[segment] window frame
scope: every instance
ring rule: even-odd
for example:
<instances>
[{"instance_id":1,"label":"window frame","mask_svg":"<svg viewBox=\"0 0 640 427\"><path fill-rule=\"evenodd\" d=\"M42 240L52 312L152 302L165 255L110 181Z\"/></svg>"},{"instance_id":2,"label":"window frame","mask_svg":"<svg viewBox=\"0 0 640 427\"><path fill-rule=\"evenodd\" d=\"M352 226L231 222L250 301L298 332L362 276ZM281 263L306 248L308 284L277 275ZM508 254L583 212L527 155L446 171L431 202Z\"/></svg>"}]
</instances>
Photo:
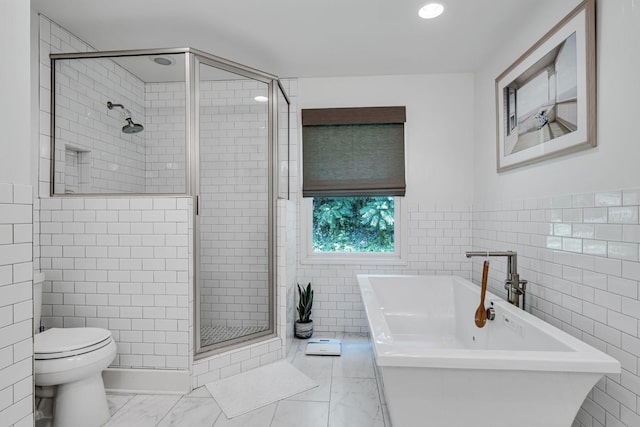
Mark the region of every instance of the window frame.
<instances>
[{"instance_id":1,"label":"window frame","mask_svg":"<svg viewBox=\"0 0 640 427\"><path fill-rule=\"evenodd\" d=\"M300 226L301 264L355 264L376 266L381 265L407 265L408 261L406 216L403 197L396 196L394 200L394 252L313 252L313 197L301 198L300 207Z\"/></svg>"}]
</instances>

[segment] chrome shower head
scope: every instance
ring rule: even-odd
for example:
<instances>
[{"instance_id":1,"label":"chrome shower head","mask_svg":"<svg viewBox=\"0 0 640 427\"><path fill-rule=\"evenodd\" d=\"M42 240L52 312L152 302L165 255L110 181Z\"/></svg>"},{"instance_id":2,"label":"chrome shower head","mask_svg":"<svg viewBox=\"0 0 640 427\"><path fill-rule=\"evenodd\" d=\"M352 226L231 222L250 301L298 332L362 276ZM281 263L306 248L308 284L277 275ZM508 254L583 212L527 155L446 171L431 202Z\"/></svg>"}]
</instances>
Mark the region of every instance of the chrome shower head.
<instances>
[{"instance_id":1,"label":"chrome shower head","mask_svg":"<svg viewBox=\"0 0 640 427\"><path fill-rule=\"evenodd\" d=\"M126 134L133 134L138 133L144 130L144 129L143 125L134 123L131 118L127 118L127 124L122 127L122 132Z\"/></svg>"},{"instance_id":2,"label":"chrome shower head","mask_svg":"<svg viewBox=\"0 0 640 427\"><path fill-rule=\"evenodd\" d=\"M118 107L122 109L121 113L123 117L127 123L122 127L122 132L126 134L133 134L138 133L144 130L143 125L134 123L131 117L131 112L127 109L121 104L115 104L108 100L107 105L108 109L113 109L114 107Z\"/></svg>"}]
</instances>

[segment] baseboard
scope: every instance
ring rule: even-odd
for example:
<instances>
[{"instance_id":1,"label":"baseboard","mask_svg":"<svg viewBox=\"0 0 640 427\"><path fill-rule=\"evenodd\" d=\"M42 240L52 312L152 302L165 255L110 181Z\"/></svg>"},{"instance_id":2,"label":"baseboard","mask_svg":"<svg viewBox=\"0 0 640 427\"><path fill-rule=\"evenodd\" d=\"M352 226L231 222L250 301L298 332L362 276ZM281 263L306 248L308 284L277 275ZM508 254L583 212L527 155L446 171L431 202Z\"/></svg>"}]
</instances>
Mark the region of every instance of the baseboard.
<instances>
[{"instance_id":1,"label":"baseboard","mask_svg":"<svg viewBox=\"0 0 640 427\"><path fill-rule=\"evenodd\" d=\"M191 391L191 376L189 371L179 370L134 369L132 368L108 368L102 373L106 391L114 393L157 394L184 394Z\"/></svg>"}]
</instances>

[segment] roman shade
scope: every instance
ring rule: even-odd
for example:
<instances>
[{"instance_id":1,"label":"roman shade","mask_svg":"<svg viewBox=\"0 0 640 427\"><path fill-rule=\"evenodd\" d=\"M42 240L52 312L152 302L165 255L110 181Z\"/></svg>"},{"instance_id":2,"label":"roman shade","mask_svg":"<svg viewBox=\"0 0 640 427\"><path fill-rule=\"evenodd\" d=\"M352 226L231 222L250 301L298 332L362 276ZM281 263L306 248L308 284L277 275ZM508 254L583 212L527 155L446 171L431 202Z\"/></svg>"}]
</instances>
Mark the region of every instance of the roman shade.
<instances>
[{"instance_id":1,"label":"roman shade","mask_svg":"<svg viewBox=\"0 0 640 427\"><path fill-rule=\"evenodd\" d=\"M405 106L400 107L383 107L306 109L302 109L303 197L338 196L405 196L404 124L406 120Z\"/></svg>"}]
</instances>

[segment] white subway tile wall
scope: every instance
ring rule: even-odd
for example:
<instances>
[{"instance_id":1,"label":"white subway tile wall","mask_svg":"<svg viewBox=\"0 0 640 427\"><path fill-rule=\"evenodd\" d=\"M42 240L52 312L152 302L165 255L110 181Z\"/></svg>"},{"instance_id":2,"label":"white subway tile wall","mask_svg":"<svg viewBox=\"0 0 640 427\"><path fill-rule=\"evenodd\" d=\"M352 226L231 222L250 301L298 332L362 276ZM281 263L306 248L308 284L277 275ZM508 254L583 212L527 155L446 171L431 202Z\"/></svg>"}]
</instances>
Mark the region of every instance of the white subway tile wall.
<instances>
[{"instance_id":1,"label":"white subway tile wall","mask_svg":"<svg viewBox=\"0 0 640 427\"><path fill-rule=\"evenodd\" d=\"M186 96L184 82L174 82L172 83L147 83L144 88L145 112L146 120L144 124L146 173L145 174L145 191L149 193L180 193L186 191L185 172L186 164L185 141L186 135L185 131L186 119L185 100Z\"/></svg>"},{"instance_id":2,"label":"white subway tile wall","mask_svg":"<svg viewBox=\"0 0 640 427\"><path fill-rule=\"evenodd\" d=\"M598 193L474 205L473 220L473 242L475 250L514 250L518 252L518 265L520 277L528 281L527 307L535 315L618 359L622 365L622 375L609 375L602 379L588 396L574 423L574 427L621 426L640 426L640 335L639 331L640 311L640 261L639 257L640 231L638 211L640 189L627 189ZM505 263L497 257L490 265L490 289L500 295L504 295ZM473 277L477 282L482 272L477 260L473 269Z\"/></svg>"},{"instance_id":3,"label":"white subway tile wall","mask_svg":"<svg viewBox=\"0 0 640 427\"><path fill-rule=\"evenodd\" d=\"M60 194L77 192L80 188L65 176L75 173L76 182L84 182L83 190L92 193L145 192L145 133L125 134L120 130L125 123L120 108L107 109L107 101L122 105L131 111L136 122L146 123L144 104L145 83L110 59L99 58L56 60L55 117L56 134L55 193ZM72 160L72 153L83 163L90 164L91 168L80 168L71 164L67 168L67 161ZM51 34L52 53L56 42L56 35ZM89 172L90 176L82 176L81 171ZM71 186L66 188L68 182Z\"/></svg>"},{"instance_id":4,"label":"white subway tile wall","mask_svg":"<svg viewBox=\"0 0 640 427\"><path fill-rule=\"evenodd\" d=\"M277 249L278 253L277 264L277 275L279 294L277 295L278 301L278 327L281 332L281 336L285 337L285 356L292 347L294 336L294 323L296 319L295 302L296 289L297 241L296 237L297 223L296 205L294 201L288 200L278 200L278 230Z\"/></svg>"},{"instance_id":5,"label":"white subway tile wall","mask_svg":"<svg viewBox=\"0 0 640 427\"><path fill-rule=\"evenodd\" d=\"M189 227L192 205L192 198L112 198L66 199L52 198L40 200L40 266L46 276L43 299L42 324L47 327L99 327L111 330L118 345L118 355L111 366L180 369L188 369L190 363L188 346L190 338L189 277L190 260Z\"/></svg>"},{"instance_id":6,"label":"white subway tile wall","mask_svg":"<svg viewBox=\"0 0 640 427\"><path fill-rule=\"evenodd\" d=\"M33 359L32 319L33 315L32 286L32 186L18 185L3 183L0 187L0 419L4 426L32 426L34 421L33 414L33 377L32 373Z\"/></svg>"},{"instance_id":7,"label":"white subway tile wall","mask_svg":"<svg viewBox=\"0 0 640 427\"><path fill-rule=\"evenodd\" d=\"M463 253L471 248L471 206L465 205L407 203L408 215L408 250L407 265L384 266L368 265L344 265L298 264L298 283L312 282L315 290L313 312L314 330L320 333L328 332L368 333L368 326L356 278L356 274L420 274L457 275L471 279L471 267Z\"/></svg>"}]
</instances>

